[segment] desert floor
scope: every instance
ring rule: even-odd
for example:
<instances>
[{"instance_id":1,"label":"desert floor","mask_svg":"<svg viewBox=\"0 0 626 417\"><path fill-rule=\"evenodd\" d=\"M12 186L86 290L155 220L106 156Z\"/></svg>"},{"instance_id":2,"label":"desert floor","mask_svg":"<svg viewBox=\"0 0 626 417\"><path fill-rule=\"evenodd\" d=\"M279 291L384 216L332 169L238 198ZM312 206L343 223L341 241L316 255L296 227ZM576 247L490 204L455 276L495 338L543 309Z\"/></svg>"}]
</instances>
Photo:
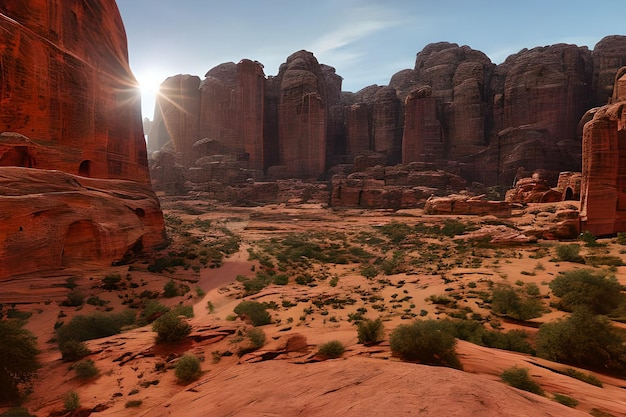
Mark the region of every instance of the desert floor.
<instances>
[{"instance_id":1,"label":"desert floor","mask_svg":"<svg viewBox=\"0 0 626 417\"><path fill-rule=\"evenodd\" d=\"M597 248L578 242L539 241L532 243L491 244L488 237L505 229L518 232L558 206L539 206L503 220L492 216L425 216L421 210L335 210L319 204L288 204L258 207L233 207L200 199L162 201L171 245L155 256L183 259L186 266L170 266L157 272L150 272L151 259L137 259L128 264L107 267L91 266L16 277L0 283L0 304L31 315L25 327L38 336L42 369L23 406L36 416L65 415L63 397L72 390L79 395L83 415L106 416L380 416L384 415L471 416L572 416L577 415L626 416L626 381L611 376L576 368L601 380L603 388L591 385L562 374L569 365L550 362L528 354L490 348L458 339L456 347L464 371L404 362L392 354L387 336L399 325L418 320L473 319L489 330L525 330L532 345L539 324L567 316L555 308L548 284L559 273L576 268L607 270L626 286L626 266L590 265L556 260L557 245L579 244L586 259L625 258L626 249L615 238L599 239ZM156 343L151 325L127 328L121 334L86 342L100 374L87 380L78 379L69 362L64 362L54 340L56 327L80 314L119 312L130 308L140 311L147 299L158 295L157 301L169 308L181 304L193 306L192 333L183 343ZM525 321L511 320L492 311L485 295L502 283L521 290L534 283L545 309L541 317ZM245 354L251 325L232 311L243 299L269 303L272 323L261 327L267 338L263 347ZM501 381L501 372L514 366L527 368L546 393L542 397L509 387ZM203 375L188 385L178 383L172 367L184 352L201 357ZM383 319L386 336L384 342L368 346L359 343L355 323L361 319ZM337 339L347 348L340 359L324 360L317 353L318 346ZM62 305L71 290L102 302L71 307ZM459 235L435 233L433 227L466 225ZM179 296L164 298L164 286L171 280L178 286ZM121 279L114 290L103 289L103 279L118 274ZM553 400L556 393L579 401L574 409ZM287 285L276 285L275 275L283 275ZM221 260L214 248L227 253ZM618 320L613 326L626 329Z\"/></svg>"}]
</instances>

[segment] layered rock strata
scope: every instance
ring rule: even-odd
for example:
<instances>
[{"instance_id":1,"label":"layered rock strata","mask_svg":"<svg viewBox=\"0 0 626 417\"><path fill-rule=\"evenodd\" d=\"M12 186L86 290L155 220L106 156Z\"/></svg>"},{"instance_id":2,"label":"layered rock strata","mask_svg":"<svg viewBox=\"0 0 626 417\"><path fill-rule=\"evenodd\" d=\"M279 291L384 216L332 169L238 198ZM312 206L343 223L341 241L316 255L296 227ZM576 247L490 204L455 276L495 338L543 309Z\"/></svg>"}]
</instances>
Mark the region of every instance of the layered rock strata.
<instances>
[{"instance_id":1,"label":"layered rock strata","mask_svg":"<svg viewBox=\"0 0 626 417\"><path fill-rule=\"evenodd\" d=\"M374 153L384 165L418 162L436 163L438 169L445 169L453 160L467 182L477 181L487 185L511 185L519 169L530 171L542 169L555 179L560 171L581 171L581 129L578 122L589 108L606 104L614 75L626 59L626 36L609 36L599 41L593 51L576 45L560 44L521 50L497 66L483 53L468 47L446 42L430 44L417 54L414 68L403 70L393 75L388 86L369 86L355 93L341 92L341 80L332 67L319 63L309 51L299 51L288 57L275 77L264 77L261 64L248 60L220 65L207 73L205 80L178 76L164 83L149 141L151 150L161 150L164 143L171 141L176 161L186 168L198 168L198 159L209 156L224 169L243 171L231 177L274 179L298 178L303 179L329 178L336 166L352 166L352 172L359 172L359 160ZM193 143L202 140L215 141L224 145L223 149L189 153ZM170 111L172 105L182 105L181 111ZM179 122L182 110L189 120ZM186 88L170 88L182 84Z\"/></svg>"},{"instance_id":2,"label":"layered rock strata","mask_svg":"<svg viewBox=\"0 0 626 417\"><path fill-rule=\"evenodd\" d=\"M77 261L111 262L122 259L129 251L146 249L163 242L163 220L159 204L151 187L141 116L139 89L129 67L125 32L115 0L7 0L0 4L0 130L0 138L0 255L4 261L0 271L0 279L11 275L58 267Z\"/></svg>"},{"instance_id":3,"label":"layered rock strata","mask_svg":"<svg viewBox=\"0 0 626 417\"><path fill-rule=\"evenodd\" d=\"M590 111L591 120L584 125L583 138L583 158L581 188L581 226L595 235L609 235L617 232L626 231L626 145L626 77L626 66L616 74L614 92L610 104Z\"/></svg>"}]
</instances>

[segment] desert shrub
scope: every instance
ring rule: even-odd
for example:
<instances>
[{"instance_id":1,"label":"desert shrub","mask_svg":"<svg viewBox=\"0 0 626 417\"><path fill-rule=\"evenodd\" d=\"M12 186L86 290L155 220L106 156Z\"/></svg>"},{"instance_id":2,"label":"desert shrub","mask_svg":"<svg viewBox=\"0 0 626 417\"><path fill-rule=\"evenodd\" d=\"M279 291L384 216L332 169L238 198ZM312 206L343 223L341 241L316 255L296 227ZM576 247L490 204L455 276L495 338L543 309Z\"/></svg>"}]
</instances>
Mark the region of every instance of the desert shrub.
<instances>
[{"instance_id":1,"label":"desert shrub","mask_svg":"<svg viewBox=\"0 0 626 417\"><path fill-rule=\"evenodd\" d=\"M164 286L163 291L163 296L167 298L172 298L178 296L179 294L178 286L176 284L173 280L169 280Z\"/></svg>"},{"instance_id":2,"label":"desert shrub","mask_svg":"<svg viewBox=\"0 0 626 417\"><path fill-rule=\"evenodd\" d=\"M265 344L266 340L266 336L263 330L261 329L255 328L249 330L246 335L249 340L250 340L251 344L251 345L254 349L258 349L260 348Z\"/></svg>"},{"instance_id":3,"label":"desert shrub","mask_svg":"<svg viewBox=\"0 0 626 417\"><path fill-rule=\"evenodd\" d=\"M175 375L177 379L181 382L186 384L198 379L202 373L200 363L200 359L196 356L192 354L185 354L178 360L175 366Z\"/></svg>"},{"instance_id":4,"label":"desert shrub","mask_svg":"<svg viewBox=\"0 0 626 417\"><path fill-rule=\"evenodd\" d=\"M36 417L28 412L28 410L21 407L15 407L9 409L0 415L0 417Z\"/></svg>"},{"instance_id":5,"label":"desert shrub","mask_svg":"<svg viewBox=\"0 0 626 417\"><path fill-rule=\"evenodd\" d=\"M364 344L370 344L377 343L383 340L384 336L384 326L381 318L377 318L376 320L364 320L358 323L357 327L358 339L359 343Z\"/></svg>"},{"instance_id":6,"label":"desert shrub","mask_svg":"<svg viewBox=\"0 0 626 417\"><path fill-rule=\"evenodd\" d=\"M583 242L589 247L594 247L603 246L603 245L597 242L596 237L589 231L587 230L582 232L579 236L579 240Z\"/></svg>"},{"instance_id":7,"label":"desert shrub","mask_svg":"<svg viewBox=\"0 0 626 417\"><path fill-rule=\"evenodd\" d=\"M573 398L563 394L555 393L554 396L554 400L559 403L571 408L575 408L579 403L580 402Z\"/></svg>"},{"instance_id":8,"label":"desert shrub","mask_svg":"<svg viewBox=\"0 0 626 417\"><path fill-rule=\"evenodd\" d=\"M59 341L59 349L62 355L62 360L69 362L78 360L90 354L90 352L84 342L72 339L65 340Z\"/></svg>"},{"instance_id":9,"label":"desert shrub","mask_svg":"<svg viewBox=\"0 0 626 417\"><path fill-rule=\"evenodd\" d=\"M143 404L142 400L131 400L125 403L125 408L135 408L140 406Z\"/></svg>"},{"instance_id":10,"label":"desert shrub","mask_svg":"<svg viewBox=\"0 0 626 417\"><path fill-rule=\"evenodd\" d=\"M482 341L484 345L488 347L512 351L533 354L534 350L528 341L528 335L525 331L513 329L507 332L502 332L485 330L482 336Z\"/></svg>"},{"instance_id":11,"label":"desert shrub","mask_svg":"<svg viewBox=\"0 0 626 417\"><path fill-rule=\"evenodd\" d=\"M273 282L274 278L264 271L258 271L254 278L250 278L243 275L238 275L236 279L243 284L244 288L244 296L252 295L258 293Z\"/></svg>"},{"instance_id":12,"label":"desert shrub","mask_svg":"<svg viewBox=\"0 0 626 417\"><path fill-rule=\"evenodd\" d=\"M289 283L289 279L287 275L281 274L279 274L274 277L273 281L275 285L286 285Z\"/></svg>"},{"instance_id":13,"label":"desert shrub","mask_svg":"<svg viewBox=\"0 0 626 417\"><path fill-rule=\"evenodd\" d=\"M72 290L67 294L67 298L61 304L61 305L71 307L78 307L83 305L85 300L85 296L84 295L81 291L77 290Z\"/></svg>"},{"instance_id":14,"label":"desert shrub","mask_svg":"<svg viewBox=\"0 0 626 417\"><path fill-rule=\"evenodd\" d=\"M90 359L84 359L86 360L81 360L73 364L71 367L75 372L77 377L80 379L89 379L99 374L99 372L94 362Z\"/></svg>"},{"instance_id":15,"label":"desert shrub","mask_svg":"<svg viewBox=\"0 0 626 417\"><path fill-rule=\"evenodd\" d=\"M527 391L539 395L543 395L543 390L539 384L530 377L526 368L513 367L508 369L504 371L501 375L502 380L513 387Z\"/></svg>"},{"instance_id":16,"label":"desert shrub","mask_svg":"<svg viewBox=\"0 0 626 417\"><path fill-rule=\"evenodd\" d=\"M456 342L455 338L444 323L443 325L433 320L425 320L423 321L416 321L411 324L406 324L400 325L390 334L390 345L392 352L409 361L418 361L425 364L449 366L454 368L461 369L462 367L455 350Z\"/></svg>"},{"instance_id":17,"label":"desert shrub","mask_svg":"<svg viewBox=\"0 0 626 417\"><path fill-rule=\"evenodd\" d=\"M566 261L580 263L584 263L584 259L580 254L580 245L576 244L562 244L556 246L556 251L558 260L562 261Z\"/></svg>"},{"instance_id":18,"label":"desert shrub","mask_svg":"<svg viewBox=\"0 0 626 417\"><path fill-rule=\"evenodd\" d=\"M616 236L616 242L621 245L626 245L626 232L618 232Z\"/></svg>"},{"instance_id":19,"label":"desert shrub","mask_svg":"<svg viewBox=\"0 0 626 417\"><path fill-rule=\"evenodd\" d=\"M169 308L155 300L148 300L145 304L144 308L139 318L139 324L143 325L151 323L158 318L169 311Z\"/></svg>"},{"instance_id":20,"label":"desert shrub","mask_svg":"<svg viewBox=\"0 0 626 417\"><path fill-rule=\"evenodd\" d=\"M380 272L377 266L373 265L367 265L361 269L361 275L366 278L371 279L375 278L379 273Z\"/></svg>"},{"instance_id":21,"label":"desert shrub","mask_svg":"<svg viewBox=\"0 0 626 417\"><path fill-rule=\"evenodd\" d=\"M86 301L87 304L95 306L103 306L108 303L106 302L108 301L103 300L97 296L91 296L93 297L89 297Z\"/></svg>"},{"instance_id":22,"label":"desert shrub","mask_svg":"<svg viewBox=\"0 0 626 417\"><path fill-rule=\"evenodd\" d=\"M122 278L120 274L112 274L105 276L102 280L102 288L108 290L117 290Z\"/></svg>"},{"instance_id":23,"label":"desert shrub","mask_svg":"<svg viewBox=\"0 0 626 417\"><path fill-rule=\"evenodd\" d=\"M40 365L37 359L38 350L36 336L28 330L23 328L23 322L15 320L0 320L0 403L18 401L22 390L30 387L32 379L36 376Z\"/></svg>"},{"instance_id":24,"label":"desert shrub","mask_svg":"<svg viewBox=\"0 0 626 417\"><path fill-rule=\"evenodd\" d=\"M65 341L70 340L84 341L106 337L120 333L123 327L134 323L135 319L135 313L130 310L120 313L97 313L75 316L69 323L65 324L58 328L56 333L59 344Z\"/></svg>"},{"instance_id":25,"label":"desert shrub","mask_svg":"<svg viewBox=\"0 0 626 417\"><path fill-rule=\"evenodd\" d=\"M588 308L578 306L568 318L549 323L541 324L537 336L537 355L549 360L597 370L608 371L622 375L626 373L626 347L621 336L613 327L608 319L604 316L594 315Z\"/></svg>"},{"instance_id":26,"label":"desert shrub","mask_svg":"<svg viewBox=\"0 0 626 417\"><path fill-rule=\"evenodd\" d=\"M234 308L234 313L241 317L245 317L249 319L254 326L260 326L265 325L271 323L271 318L270 314L266 310L266 305L255 301L243 301Z\"/></svg>"},{"instance_id":27,"label":"desert shrub","mask_svg":"<svg viewBox=\"0 0 626 417\"><path fill-rule=\"evenodd\" d=\"M394 220L388 224L384 225L378 227L378 230L384 235L393 243L400 243L405 240L408 235L414 232L412 227L404 223L398 222Z\"/></svg>"},{"instance_id":28,"label":"desert shrub","mask_svg":"<svg viewBox=\"0 0 626 417\"><path fill-rule=\"evenodd\" d=\"M159 273L165 270L169 271L173 271L173 268L180 266L185 266L185 262L183 258L177 257L162 257L156 259L150 264L148 265L147 270L154 273Z\"/></svg>"},{"instance_id":29,"label":"desert shrub","mask_svg":"<svg viewBox=\"0 0 626 417\"><path fill-rule=\"evenodd\" d=\"M578 306L586 306L592 310L595 314L606 314L617 308L621 301L622 296L621 292L622 288L621 285L614 276L610 276L604 271L596 271L588 269L577 269L560 273L557 277L550 282L549 286L555 296L560 297L559 308L567 311L571 311Z\"/></svg>"},{"instance_id":30,"label":"desert shrub","mask_svg":"<svg viewBox=\"0 0 626 417\"><path fill-rule=\"evenodd\" d=\"M246 332L246 337L247 343L246 343L239 347L238 355L242 356L247 353L252 352L260 348L265 345L266 340L266 336L263 330L259 328L253 328Z\"/></svg>"},{"instance_id":31,"label":"desert shrub","mask_svg":"<svg viewBox=\"0 0 626 417\"><path fill-rule=\"evenodd\" d=\"M185 319L181 318L175 311L169 311L153 322L152 330L157 333L157 342L176 342L185 339L192 329Z\"/></svg>"},{"instance_id":32,"label":"desert shrub","mask_svg":"<svg viewBox=\"0 0 626 417\"><path fill-rule=\"evenodd\" d=\"M593 375L581 372L576 370L572 368L567 368L562 371L563 374L579 380L586 383L602 388L603 386L602 382L598 378Z\"/></svg>"},{"instance_id":33,"label":"desert shrub","mask_svg":"<svg viewBox=\"0 0 626 417\"><path fill-rule=\"evenodd\" d=\"M65 411L72 411L76 410L80 408L80 400L78 394L74 391L70 391L63 396L63 400Z\"/></svg>"},{"instance_id":34,"label":"desert shrub","mask_svg":"<svg viewBox=\"0 0 626 417\"><path fill-rule=\"evenodd\" d=\"M317 354L322 357L326 359L333 359L341 357L345 351L345 347L340 341L336 340L331 340L319 346Z\"/></svg>"},{"instance_id":35,"label":"desert shrub","mask_svg":"<svg viewBox=\"0 0 626 417\"><path fill-rule=\"evenodd\" d=\"M496 313L516 319L521 320L527 320L541 316L543 312L544 308L540 299L529 296L515 289L509 285L502 284L495 287L492 294L491 309Z\"/></svg>"}]
</instances>

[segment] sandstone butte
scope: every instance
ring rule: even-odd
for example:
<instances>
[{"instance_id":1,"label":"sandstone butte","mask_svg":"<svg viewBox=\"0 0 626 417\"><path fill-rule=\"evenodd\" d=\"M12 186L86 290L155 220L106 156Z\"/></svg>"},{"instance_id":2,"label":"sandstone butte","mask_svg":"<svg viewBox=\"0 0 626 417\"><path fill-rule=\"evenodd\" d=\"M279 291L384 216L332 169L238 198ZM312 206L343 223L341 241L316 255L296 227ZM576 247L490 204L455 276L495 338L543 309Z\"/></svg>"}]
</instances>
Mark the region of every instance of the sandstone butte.
<instances>
[{"instance_id":1,"label":"sandstone butte","mask_svg":"<svg viewBox=\"0 0 626 417\"><path fill-rule=\"evenodd\" d=\"M162 243L164 226L159 203L151 187L137 85L129 67L125 31L115 1L47 0L7 0L0 3L0 133L0 197L0 279L19 274L62 267L85 261L105 265L131 254Z\"/></svg>"},{"instance_id":2,"label":"sandstone butte","mask_svg":"<svg viewBox=\"0 0 626 417\"><path fill-rule=\"evenodd\" d=\"M153 162L155 183L164 190L189 181L202 191L209 182L242 183L251 178L258 181L288 178L310 179L329 178L338 172L348 174L362 169L359 159L369 158L384 167L398 164L427 163L438 169L460 176L469 182L510 187L520 168L530 171L541 169L555 179L561 171L579 171L582 163L582 118L589 109L607 104L611 99L615 74L626 61L626 36L606 36L591 49L574 45L562 44L524 49L496 65L483 53L469 47L446 42L429 44L417 54L414 67L392 75L388 86L371 85L355 93L341 91L342 79L331 66L319 63L310 51L298 51L288 57L275 76L265 76L262 63L245 59L237 63L224 63L208 71L203 78L193 75L174 75L163 82L148 140L149 151L158 151Z\"/></svg>"}]
</instances>

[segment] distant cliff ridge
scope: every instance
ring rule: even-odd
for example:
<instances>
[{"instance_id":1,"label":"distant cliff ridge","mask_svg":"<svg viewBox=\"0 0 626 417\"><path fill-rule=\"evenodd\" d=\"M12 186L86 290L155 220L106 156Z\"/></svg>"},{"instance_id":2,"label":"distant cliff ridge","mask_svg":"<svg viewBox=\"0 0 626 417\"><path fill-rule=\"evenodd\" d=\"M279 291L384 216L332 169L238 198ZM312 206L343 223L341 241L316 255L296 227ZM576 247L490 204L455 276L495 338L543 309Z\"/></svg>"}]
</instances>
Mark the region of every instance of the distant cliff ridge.
<instances>
[{"instance_id":1,"label":"distant cliff ridge","mask_svg":"<svg viewBox=\"0 0 626 417\"><path fill-rule=\"evenodd\" d=\"M203 80L196 76L182 75L171 77L162 84L148 145L151 151L169 149L183 169L195 169L193 175L198 181L216 179L228 166L252 172L228 176L307 179L324 177L332 168L354 169L355 158L375 154L387 165L428 161L470 180L490 185L511 185L519 169L552 171L581 170L581 128L578 123L587 110L607 103L611 96L615 74L626 62L626 36L607 36L592 49L566 44L524 49L497 66L483 53L469 47L445 42L430 44L417 54L414 68L401 71L392 76L388 86L369 86L355 93L341 91L341 79L332 67L318 63L312 52L300 51L288 57L276 76L265 77L262 64L248 60L223 64L209 71Z\"/></svg>"}]
</instances>

